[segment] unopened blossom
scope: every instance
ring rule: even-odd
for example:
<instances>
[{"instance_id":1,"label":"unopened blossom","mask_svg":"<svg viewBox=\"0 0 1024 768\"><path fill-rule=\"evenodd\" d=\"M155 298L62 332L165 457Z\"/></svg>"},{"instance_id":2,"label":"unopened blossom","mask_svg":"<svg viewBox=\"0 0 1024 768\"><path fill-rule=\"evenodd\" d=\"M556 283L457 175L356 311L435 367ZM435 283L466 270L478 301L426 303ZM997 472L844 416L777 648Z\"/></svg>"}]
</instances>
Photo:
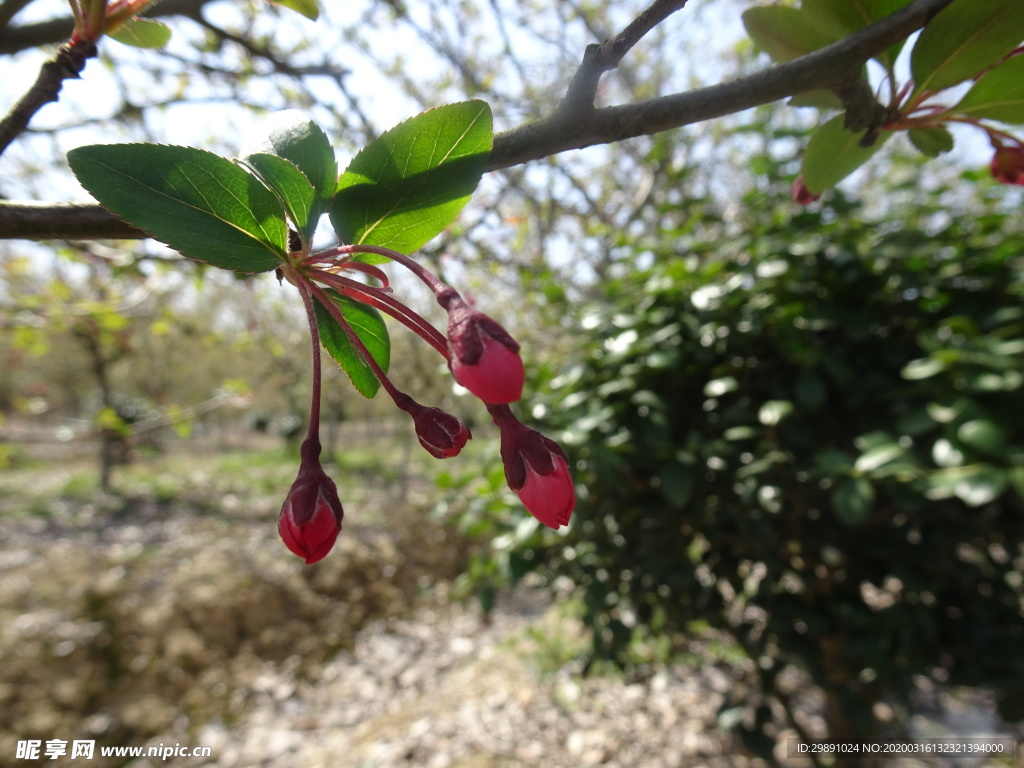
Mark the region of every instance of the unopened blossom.
<instances>
[{"instance_id":1,"label":"unopened blossom","mask_svg":"<svg viewBox=\"0 0 1024 768\"><path fill-rule=\"evenodd\" d=\"M301 446L301 462L298 474L282 506L279 521L279 532L286 546L308 564L317 562L331 550L341 529L344 512L334 483L323 470L319 461L321 446L317 439L308 436Z\"/></svg>"},{"instance_id":2,"label":"unopened blossom","mask_svg":"<svg viewBox=\"0 0 1024 768\"><path fill-rule=\"evenodd\" d=\"M1004 145L996 147L994 155L990 165L990 170L994 178L1001 183L1013 185L1024 185L1024 146L1018 145Z\"/></svg>"},{"instance_id":3,"label":"unopened blossom","mask_svg":"<svg viewBox=\"0 0 1024 768\"><path fill-rule=\"evenodd\" d=\"M518 342L497 322L485 314L472 308L458 295L447 300L445 306L449 314L448 337L451 370L457 382L486 403L495 404L510 403L520 399L525 379L525 373Z\"/></svg>"},{"instance_id":4,"label":"unopened blossom","mask_svg":"<svg viewBox=\"0 0 1024 768\"><path fill-rule=\"evenodd\" d=\"M433 456L440 459L455 457L473 436L467 426L458 418L440 408L423 406L404 394L395 403L413 418L417 437L421 445Z\"/></svg>"},{"instance_id":5,"label":"unopened blossom","mask_svg":"<svg viewBox=\"0 0 1024 768\"><path fill-rule=\"evenodd\" d=\"M500 451L507 483L530 513L546 526L555 529L568 523L576 501L574 484L569 471L567 455L559 445L535 430L524 425L513 416L506 404L488 408L501 433Z\"/></svg>"}]
</instances>

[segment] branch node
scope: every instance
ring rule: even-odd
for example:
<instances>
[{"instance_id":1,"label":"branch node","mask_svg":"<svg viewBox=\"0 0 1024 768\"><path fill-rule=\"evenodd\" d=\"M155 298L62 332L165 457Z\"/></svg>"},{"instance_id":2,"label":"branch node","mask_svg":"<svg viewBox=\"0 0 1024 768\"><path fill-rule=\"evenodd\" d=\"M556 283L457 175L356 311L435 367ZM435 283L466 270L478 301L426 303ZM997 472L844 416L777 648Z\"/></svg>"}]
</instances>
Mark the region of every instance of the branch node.
<instances>
[{"instance_id":1,"label":"branch node","mask_svg":"<svg viewBox=\"0 0 1024 768\"><path fill-rule=\"evenodd\" d=\"M851 73L833 90L845 108L844 127L852 132L867 131L864 140L870 142L866 146L873 144L880 128L895 119L892 109L881 104L877 100L862 72L858 70Z\"/></svg>"}]
</instances>

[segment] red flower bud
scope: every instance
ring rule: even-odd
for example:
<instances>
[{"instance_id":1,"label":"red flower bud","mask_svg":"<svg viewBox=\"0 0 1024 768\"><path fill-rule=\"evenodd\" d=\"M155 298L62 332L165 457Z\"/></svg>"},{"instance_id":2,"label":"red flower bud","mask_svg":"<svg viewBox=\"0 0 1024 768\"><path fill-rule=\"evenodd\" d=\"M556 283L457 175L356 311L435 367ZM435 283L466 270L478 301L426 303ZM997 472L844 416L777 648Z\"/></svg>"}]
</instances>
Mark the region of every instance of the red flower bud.
<instances>
[{"instance_id":1,"label":"red flower bud","mask_svg":"<svg viewBox=\"0 0 1024 768\"><path fill-rule=\"evenodd\" d=\"M536 431L520 423L506 406L497 406L489 409L494 420L501 430L501 453L507 483L530 513L546 526L555 529L568 523L576 501L574 485L568 467L566 454L558 444Z\"/></svg>"},{"instance_id":2,"label":"red flower bud","mask_svg":"<svg viewBox=\"0 0 1024 768\"><path fill-rule=\"evenodd\" d=\"M807 205L818 200L821 196L811 192L806 185L803 175L801 174L795 179L792 190L793 200L802 205Z\"/></svg>"},{"instance_id":3,"label":"red flower bud","mask_svg":"<svg viewBox=\"0 0 1024 768\"><path fill-rule=\"evenodd\" d=\"M574 485L565 459L560 456L551 455L554 465L552 472L545 474L538 473L529 462L525 462L526 476L522 486L516 493L523 504L540 522L554 530L568 523L575 505L575 494Z\"/></svg>"},{"instance_id":4,"label":"red flower bud","mask_svg":"<svg viewBox=\"0 0 1024 768\"><path fill-rule=\"evenodd\" d=\"M501 325L486 315L470 307L457 296L445 302L449 313L448 344L451 355L450 364L453 375L460 384L486 403L496 404L512 402L520 399L525 377L523 362L519 354L519 345Z\"/></svg>"},{"instance_id":5,"label":"red flower bud","mask_svg":"<svg viewBox=\"0 0 1024 768\"><path fill-rule=\"evenodd\" d=\"M288 549L304 559L306 564L317 562L331 550L342 527L343 510L335 484L324 472L319 462L320 446L319 441L307 437L301 448L301 462L298 474L290 489L280 512L279 532Z\"/></svg>"},{"instance_id":6,"label":"red flower bud","mask_svg":"<svg viewBox=\"0 0 1024 768\"><path fill-rule=\"evenodd\" d=\"M472 436L467 426L458 418L439 408L422 406L406 395L403 401L401 397L396 397L396 404L412 416L420 444L433 456L440 459L453 457L457 455Z\"/></svg>"},{"instance_id":7,"label":"red flower bud","mask_svg":"<svg viewBox=\"0 0 1024 768\"><path fill-rule=\"evenodd\" d=\"M990 170L994 178L1001 183L1006 184L1024 186L1024 146L997 146L990 166Z\"/></svg>"}]
</instances>

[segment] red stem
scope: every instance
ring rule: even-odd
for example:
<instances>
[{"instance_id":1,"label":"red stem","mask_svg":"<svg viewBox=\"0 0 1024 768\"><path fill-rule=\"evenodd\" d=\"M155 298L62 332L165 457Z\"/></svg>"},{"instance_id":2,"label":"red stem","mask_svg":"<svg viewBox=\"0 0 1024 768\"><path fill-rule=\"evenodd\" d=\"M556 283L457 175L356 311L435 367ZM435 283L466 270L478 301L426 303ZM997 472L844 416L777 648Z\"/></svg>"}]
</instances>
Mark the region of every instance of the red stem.
<instances>
[{"instance_id":1,"label":"red stem","mask_svg":"<svg viewBox=\"0 0 1024 768\"><path fill-rule=\"evenodd\" d=\"M356 245L345 245L332 249L326 253L341 255L345 254L368 253L385 256L406 267L431 288L434 293L439 295L444 292L453 290L421 265L406 255L388 248L378 246L354 244Z\"/></svg>"},{"instance_id":2,"label":"red stem","mask_svg":"<svg viewBox=\"0 0 1024 768\"><path fill-rule=\"evenodd\" d=\"M314 310L310 294L312 290L318 290L316 286L305 279L300 277L296 284L304 302L311 333L313 357L313 391L307 435L307 440L313 440L319 443L320 406L322 383L322 371L320 347L320 338Z\"/></svg>"},{"instance_id":3,"label":"red stem","mask_svg":"<svg viewBox=\"0 0 1024 768\"><path fill-rule=\"evenodd\" d=\"M352 345L363 358L398 407L402 408L404 403L409 400L409 396L399 391L392 383L347 321L337 305L324 290L315 284L310 283L309 288L323 306L327 309L342 328Z\"/></svg>"},{"instance_id":4,"label":"red stem","mask_svg":"<svg viewBox=\"0 0 1024 768\"><path fill-rule=\"evenodd\" d=\"M403 323L429 343L448 361L449 355L446 338L424 318L381 290L333 273L317 270L316 277L342 294L383 311Z\"/></svg>"},{"instance_id":5,"label":"red stem","mask_svg":"<svg viewBox=\"0 0 1024 768\"><path fill-rule=\"evenodd\" d=\"M997 143L996 137L1002 138L1020 146L1024 145L1016 136L984 124L975 118L959 117L951 117L948 122L957 122L971 125L985 131L988 135L993 148L997 148L1002 145Z\"/></svg>"},{"instance_id":6,"label":"red stem","mask_svg":"<svg viewBox=\"0 0 1024 768\"><path fill-rule=\"evenodd\" d=\"M335 269L341 270L362 272L378 280L382 283L381 290L390 290L390 284L387 274L376 266L360 262L350 260L346 260L342 263L334 262L328 259L323 259L321 254L315 254L307 259L304 264L308 266L319 264L328 264L329 266L322 268L322 271L332 271Z\"/></svg>"}]
</instances>

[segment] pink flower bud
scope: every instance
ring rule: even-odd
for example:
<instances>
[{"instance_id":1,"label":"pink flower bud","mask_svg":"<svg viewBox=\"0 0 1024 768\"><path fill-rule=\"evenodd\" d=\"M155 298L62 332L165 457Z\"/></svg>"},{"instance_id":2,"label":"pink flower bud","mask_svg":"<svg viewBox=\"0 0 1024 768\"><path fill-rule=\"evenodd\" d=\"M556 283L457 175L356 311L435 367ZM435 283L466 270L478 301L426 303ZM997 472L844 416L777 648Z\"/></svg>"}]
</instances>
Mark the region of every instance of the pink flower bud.
<instances>
[{"instance_id":1,"label":"pink flower bud","mask_svg":"<svg viewBox=\"0 0 1024 768\"><path fill-rule=\"evenodd\" d=\"M306 564L315 563L324 557L332 548L342 527L343 510L335 484L324 472L319 462L320 444L316 439L308 438L302 443L300 469L281 509L279 521L279 532L288 549L304 559Z\"/></svg>"},{"instance_id":2,"label":"pink flower bud","mask_svg":"<svg viewBox=\"0 0 1024 768\"><path fill-rule=\"evenodd\" d=\"M574 485L568 467L566 454L558 444L536 431L520 423L506 406L489 407L493 419L501 431L501 453L507 483L530 513L546 526L556 529L568 523L576 501Z\"/></svg>"},{"instance_id":3,"label":"pink flower bud","mask_svg":"<svg viewBox=\"0 0 1024 768\"><path fill-rule=\"evenodd\" d=\"M472 436L467 426L458 418L439 408L423 406L404 395L396 398L396 404L412 416L420 444L433 456L440 459L453 457L457 455Z\"/></svg>"},{"instance_id":4,"label":"pink flower bud","mask_svg":"<svg viewBox=\"0 0 1024 768\"><path fill-rule=\"evenodd\" d=\"M1006 184L1024 186L1024 146L997 146L990 166L990 170L994 178L1001 183Z\"/></svg>"},{"instance_id":5,"label":"pink flower bud","mask_svg":"<svg viewBox=\"0 0 1024 768\"><path fill-rule=\"evenodd\" d=\"M457 382L486 403L496 404L513 402L521 398L525 375L523 363L519 353L519 345L501 325L486 315L470 307L458 296L445 302L449 313L448 344L451 355L450 366Z\"/></svg>"},{"instance_id":6,"label":"pink flower bud","mask_svg":"<svg viewBox=\"0 0 1024 768\"><path fill-rule=\"evenodd\" d=\"M795 179L792 190L793 200L802 205L807 205L818 200L821 196L811 192L806 185L803 175L801 174Z\"/></svg>"}]
</instances>

